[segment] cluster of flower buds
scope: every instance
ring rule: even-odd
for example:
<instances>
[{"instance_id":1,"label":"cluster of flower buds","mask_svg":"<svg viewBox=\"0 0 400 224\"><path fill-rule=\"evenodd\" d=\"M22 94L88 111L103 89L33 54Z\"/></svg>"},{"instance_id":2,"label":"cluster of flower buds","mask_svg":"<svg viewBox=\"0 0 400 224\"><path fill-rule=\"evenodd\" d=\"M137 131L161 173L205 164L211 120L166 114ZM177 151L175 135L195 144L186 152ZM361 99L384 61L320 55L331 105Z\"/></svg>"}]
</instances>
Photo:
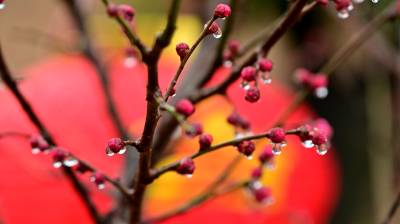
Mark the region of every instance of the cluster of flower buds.
<instances>
[{"instance_id":1,"label":"cluster of flower buds","mask_svg":"<svg viewBox=\"0 0 400 224\"><path fill-rule=\"evenodd\" d=\"M234 111L234 112L229 115L227 119L227 122L236 128L235 129L236 138L240 138L252 133L250 131L251 126L249 121L243 117L238 113Z\"/></svg>"},{"instance_id":2,"label":"cluster of flower buds","mask_svg":"<svg viewBox=\"0 0 400 224\"><path fill-rule=\"evenodd\" d=\"M126 20L126 21L131 22L133 21L135 15L135 11L131 6L124 4L109 4L107 7L107 14L111 17L115 17L120 16Z\"/></svg>"},{"instance_id":3,"label":"cluster of flower buds","mask_svg":"<svg viewBox=\"0 0 400 224\"><path fill-rule=\"evenodd\" d=\"M176 172L182 175L184 175L189 178L191 178L195 170L195 164L193 160L191 158L187 157L187 158L182 159L179 164L177 168L176 167Z\"/></svg>"},{"instance_id":4,"label":"cluster of flower buds","mask_svg":"<svg viewBox=\"0 0 400 224\"><path fill-rule=\"evenodd\" d=\"M350 10L351 12L354 8L353 2L357 4L363 3L366 0L333 0L333 2L337 11L338 15L339 18L344 19L348 18L350 15ZM328 5L328 0L316 0L316 2L324 6ZM372 3L377 3L380 1L378 0L371 0Z\"/></svg>"},{"instance_id":5,"label":"cluster of flower buds","mask_svg":"<svg viewBox=\"0 0 400 224\"><path fill-rule=\"evenodd\" d=\"M328 94L328 87L327 89L328 84L328 80L326 75L321 73L319 74L314 74L311 72L305 69L298 69L295 74L296 81L300 84L305 87L309 90L313 92L316 97L321 98L325 98Z\"/></svg>"},{"instance_id":6,"label":"cluster of flower buds","mask_svg":"<svg viewBox=\"0 0 400 224\"><path fill-rule=\"evenodd\" d=\"M0 0L0 10L5 8L5 0Z\"/></svg>"},{"instance_id":7,"label":"cluster of flower buds","mask_svg":"<svg viewBox=\"0 0 400 224\"><path fill-rule=\"evenodd\" d=\"M320 155L325 155L327 152L330 146L330 144L329 140L332 136L333 131L329 123L324 119L317 119L317 120L310 124L306 124L298 128L299 133L298 135L302 143L305 148L310 148L314 147L316 148L316 152Z\"/></svg>"},{"instance_id":8,"label":"cluster of flower buds","mask_svg":"<svg viewBox=\"0 0 400 224\"><path fill-rule=\"evenodd\" d=\"M231 12L231 7L225 4L218 4L214 10L214 17L209 26L208 26L208 22L204 27L208 29L205 31L206 36L207 35L211 35L211 33L214 37L215 38L219 39L222 35L222 32L220 26L213 20L220 19L224 19L229 16L230 16Z\"/></svg>"},{"instance_id":9,"label":"cluster of flower buds","mask_svg":"<svg viewBox=\"0 0 400 224\"><path fill-rule=\"evenodd\" d=\"M245 100L252 103L257 102L260 98L260 92L257 86L258 79L260 78L263 83L266 84L270 84L272 81L270 74L271 70L272 72L273 65L272 61L268 59L264 58L259 60L256 67L252 66L247 66L242 69L240 74L241 76L241 87L246 90Z\"/></svg>"},{"instance_id":10,"label":"cluster of flower buds","mask_svg":"<svg viewBox=\"0 0 400 224\"><path fill-rule=\"evenodd\" d=\"M213 139L212 135L208 134L202 134L199 136L199 140L200 150L204 150L210 148L211 144L212 146Z\"/></svg>"},{"instance_id":11,"label":"cluster of flower buds","mask_svg":"<svg viewBox=\"0 0 400 224\"><path fill-rule=\"evenodd\" d=\"M240 142L237 146L237 150L242 154L248 158L249 160L252 159L252 155L256 148L255 143L252 141L248 141L247 140Z\"/></svg>"},{"instance_id":12,"label":"cluster of flower buds","mask_svg":"<svg viewBox=\"0 0 400 224\"><path fill-rule=\"evenodd\" d=\"M228 46L226 50L224 52L223 56L224 64L223 62L224 67L228 67L226 68L232 67L233 64L235 59L239 53L240 49L240 42L236 40L232 40L228 42Z\"/></svg>"},{"instance_id":13,"label":"cluster of flower buds","mask_svg":"<svg viewBox=\"0 0 400 224\"><path fill-rule=\"evenodd\" d=\"M125 49L125 53L124 66L127 68L132 68L136 66L138 62L137 61L137 57L138 53L135 48L129 47Z\"/></svg>"},{"instance_id":14,"label":"cluster of flower buds","mask_svg":"<svg viewBox=\"0 0 400 224\"><path fill-rule=\"evenodd\" d=\"M110 138L112 139L108 140L106 149L106 153L108 156L112 156L116 154L124 154L126 151L127 150L125 142L120 138Z\"/></svg>"}]
</instances>

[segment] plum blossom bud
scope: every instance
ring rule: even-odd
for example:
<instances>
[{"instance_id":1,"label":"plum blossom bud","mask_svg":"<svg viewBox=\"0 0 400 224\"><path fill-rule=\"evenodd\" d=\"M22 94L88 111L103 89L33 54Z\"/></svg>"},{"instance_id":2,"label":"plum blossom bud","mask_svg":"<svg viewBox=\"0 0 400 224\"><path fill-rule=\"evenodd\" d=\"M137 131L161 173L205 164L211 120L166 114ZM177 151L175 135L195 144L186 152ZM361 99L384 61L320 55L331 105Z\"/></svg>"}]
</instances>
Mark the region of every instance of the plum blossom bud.
<instances>
[{"instance_id":1,"label":"plum blossom bud","mask_svg":"<svg viewBox=\"0 0 400 224\"><path fill-rule=\"evenodd\" d=\"M206 149L210 147L213 141L213 139L212 135L208 134L204 134L200 135L199 139L200 149Z\"/></svg>"},{"instance_id":2,"label":"plum blossom bud","mask_svg":"<svg viewBox=\"0 0 400 224\"><path fill-rule=\"evenodd\" d=\"M268 162L272 160L274 156L273 151L272 153L272 149L270 145L267 145L264 149L259 156L259 161L263 164Z\"/></svg>"},{"instance_id":3,"label":"plum blossom bud","mask_svg":"<svg viewBox=\"0 0 400 224\"><path fill-rule=\"evenodd\" d=\"M203 132L203 128L202 124L198 123L194 123L190 126L192 127L188 130L186 130L185 134L189 136L190 137L194 137L202 134Z\"/></svg>"},{"instance_id":4,"label":"plum blossom bud","mask_svg":"<svg viewBox=\"0 0 400 224\"><path fill-rule=\"evenodd\" d=\"M253 169L251 173L251 177L253 180L257 180L261 178L263 172L262 167L257 167Z\"/></svg>"},{"instance_id":5,"label":"plum blossom bud","mask_svg":"<svg viewBox=\"0 0 400 224\"><path fill-rule=\"evenodd\" d=\"M281 143L285 141L285 137L286 133L285 133L284 129L277 127L276 128L272 128L269 132L268 138L274 143Z\"/></svg>"},{"instance_id":6,"label":"plum blossom bud","mask_svg":"<svg viewBox=\"0 0 400 224\"><path fill-rule=\"evenodd\" d=\"M230 42L229 40L228 47L228 48L232 55L236 56L239 52L240 48L240 42L236 40L231 40Z\"/></svg>"},{"instance_id":7,"label":"plum blossom bud","mask_svg":"<svg viewBox=\"0 0 400 224\"><path fill-rule=\"evenodd\" d=\"M107 9L106 8L108 16L111 17L116 17L118 15L119 9L118 5L112 3L108 4Z\"/></svg>"},{"instance_id":8,"label":"plum blossom bud","mask_svg":"<svg viewBox=\"0 0 400 224\"><path fill-rule=\"evenodd\" d=\"M234 112L228 116L227 121L230 124L236 127L242 128L242 129L246 130L250 129L250 125L249 121L244 118L245 117L240 116L240 114L236 112Z\"/></svg>"},{"instance_id":9,"label":"plum blossom bud","mask_svg":"<svg viewBox=\"0 0 400 224\"><path fill-rule=\"evenodd\" d=\"M316 148L316 152L320 155L325 155L327 152L329 148L329 142L327 136L322 132L317 129L315 129L311 132L312 138L312 142L315 146Z\"/></svg>"},{"instance_id":10,"label":"plum blossom bud","mask_svg":"<svg viewBox=\"0 0 400 224\"><path fill-rule=\"evenodd\" d=\"M256 147L254 143L255 142L249 141L243 141L239 143L237 147L239 152L250 158Z\"/></svg>"},{"instance_id":11,"label":"plum blossom bud","mask_svg":"<svg viewBox=\"0 0 400 224\"><path fill-rule=\"evenodd\" d=\"M195 112L195 108L191 101L187 99L183 99L179 101L178 101L175 107L176 111L186 117L188 117L194 113Z\"/></svg>"},{"instance_id":12,"label":"plum blossom bud","mask_svg":"<svg viewBox=\"0 0 400 224\"><path fill-rule=\"evenodd\" d=\"M183 175L187 175L191 176L193 173L195 169L195 165L194 161L190 158L189 157L181 160L177 168L176 167L176 172Z\"/></svg>"},{"instance_id":13,"label":"plum blossom bud","mask_svg":"<svg viewBox=\"0 0 400 224\"><path fill-rule=\"evenodd\" d=\"M106 179L104 175L101 173L97 172L95 173L90 177L90 181L96 185L99 190L104 189L105 187L105 183Z\"/></svg>"},{"instance_id":14,"label":"plum blossom bud","mask_svg":"<svg viewBox=\"0 0 400 224\"><path fill-rule=\"evenodd\" d=\"M260 98L260 92L258 88L256 87L252 87L247 90L246 91L245 100L251 103L253 103L257 102Z\"/></svg>"},{"instance_id":15,"label":"plum blossom bud","mask_svg":"<svg viewBox=\"0 0 400 224\"><path fill-rule=\"evenodd\" d=\"M30 139L30 143L33 155L34 154L36 154L40 152L43 152L50 149L50 145L48 143L41 135L36 135L38 136L32 136Z\"/></svg>"},{"instance_id":16,"label":"plum blossom bud","mask_svg":"<svg viewBox=\"0 0 400 224\"><path fill-rule=\"evenodd\" d=\"M56 168L60 168L63 164L64 159L67 157L67 153L63 150L60 148L55 148L51 151L51 155L53 159L53 167Z\"/></svg>"},{"instance_id":17,"label":"plum blossom bud","mask_svg":"<svg viewBox=\"0 0 400 224\"><path fill-rule=\"evenodd\" d=\"M306 124L298 128L299 134L298 132L298 136L302 142L303 146L306 148L311 148L315 145L312 142L312 137L311 133L313 129L314 128L310 125Z\"/></svg>"},{"instance_id":18,"label":"plum blossom bud","mask_svg":"<svg viewBox=\"0 0 400 224\"><path fill-rule=\"evenodd\" d=\"M296 72L295 76L298 82L305 87L314 92L315 95L319 98L323 98L327 96L328 94L328 90L327 88L328 84L328 80L326 75L321 73L319 74L313 74L309 71L305 69L298 69Z\"/></svg>"},{"instance_id":19,"label":"plum blossom bud","mask_svg":"<svg viewBox=\"0 0 400 224\"><path fill-rule=\"evenodd\" d=\"M111 156L117 153L121 154L125 153L126 150L126 146L124 142L121 138L111 138L107 143L106 154L110 156Z\"/></svg>"},{"instance_id":20,"label":"plum blossom bud","mask_svg":"<svg viewBox=\"0 0 400 224\"><path fill-rule=\"evenodd\" d=\"M190 48L188 44L181 42L176 45L176 51L178 55L179 55L181 60L187 56L190 50Z\"/></svg>"},{"instance_id":21,"label":"plum blossom bud","mask_svg":"<svg viewBox=\"0 0 400 224\"><path fill-rule=\"evenodd\" d=\"M122 5L118 5L118 10L122 17L129 22L132 22L135 15L135 13L134 9L130 6L126 4L120 4Z\"/></svg>"},{"instance_id":22,"label":"plum blossom bud","mask_svg":"<svg viewBox=\"0 0 400 224\"><path fill-rule=\"evenodd\" d=\"M351 1L352 0L334 0L334 2L336 10L338 10L338 11L346 9L346 11L351 4L352 4Z\"/></svg>"},{"instance_id":23,"label":"plum blossom bud","mask_svg":"<svg viewBox=\"0 0 400 224\"><path fill-rule=\"evenodd\" d=\"M84 164L80 162L79 162L76 167L76 169L75 167L76 171L83 174L89 171L90 171L89 167Z\"/></svg>"},{"instance_id":24,"label":"plum blossom bud","mask_svg":"<svg viewBox=\"0 0 400 224\"><path fill-rule=\"evenodd\" d=\"M325 119L323 118L319 118L313 122L313 126L325 135L329 140L332 137L333 133L333 129L329 122Z\"/></svg>"},{"instance_id":25,"label":"plum blossom bud","mask_svg":"<svg viewBox=\"0 0 400 224\"><path fill-rule=\"evenodd\" d=\"M248 67L244 67L241 71L241 77L244 81L249 82L254 81L256 79L256 75L257 73L256 68L255 68L252 66L246 66Z\"/></svg>"},{"instance_id":26,"label":"plum blossom bud","mask_svg":"<svg viewBox=\"0 0 400 224\"><path fill-rule=\"evenodd\" d=\"M219 23L213 22L212 23L208 28L206 32L207 35L213 34L214 36L214 37L218 38L222 35L221 30L218 24Z\"/></svg>"},{"instance_id":27,"label":"plum blossom bud","mask_svg":"<svg viewBox=\"0 0 400 224\"><path fill-rule=\"evenodd\" d=\"M229 6L225 4L218 4L215 9L214 12L214 17L217 18L225 18L229 16L230 16L231 12L231 10L230 6Z\"/></svg>"},{"instance_id":28,"label":"plum blossom bud","mask_svg":"<svg viewBox=\"0 0 400 224\"><path fill-rule=\"evenodd\" d=\"M266 187L260 186L262 187L252 189L251 191L255 199L258 203L270 203L272 202L272 198L271 189Z\"/></svg>"},{"instance_id":29,"label":"plum blossom bud","mask_svg":"<svg viewBox=\"0 0 400 224\"><path fill-rule=\"evenodd\" d=\"M265 58L258 60L258 66L260 70L260 71L265 72L271 72L271 71L273 67L273 62L270 60Z\"/></svg>"}]
</instances>

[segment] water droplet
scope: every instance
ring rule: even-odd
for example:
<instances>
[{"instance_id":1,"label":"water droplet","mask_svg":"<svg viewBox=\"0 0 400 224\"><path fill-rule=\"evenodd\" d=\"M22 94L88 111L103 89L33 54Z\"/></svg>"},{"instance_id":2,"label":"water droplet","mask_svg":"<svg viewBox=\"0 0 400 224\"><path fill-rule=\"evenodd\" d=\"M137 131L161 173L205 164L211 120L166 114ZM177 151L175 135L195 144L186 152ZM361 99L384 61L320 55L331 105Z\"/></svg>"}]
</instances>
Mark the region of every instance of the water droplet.
<instances>
[{"instance_id":1,"label":"water droplet","mask_svg":"<svg viewBox=\"0 0 400 224\"><path fill-rule=\"evenodd\" d=\"M251 184L251 188L255 189L259 189L263 187L262 183L259 181L253 181Z\"/></svg>"},{"instance_id":2,"label":"water droplet","mask_svg":"<svg viewBox=\"0 0 400 224\"><path fill-rule=\"evenodd\" d=\"M265 167L269 170L274 170L275 168L275 162L271 161L264 163L264 167Z\"/></svg>"},{"instance_id":3,"label":"water droplet","mask_svg":"<svg viewBox=\"0 0 400 224\"><path fill-rule=\"evenodd\" d=\"M378 0L371 0L372 3L378 3L380 1Z\"/></svg>"},{"instance_id":4,"label":"water droplet","mask_svg":"<svg viewBox=\"0 0 400 224\"><path fill-rule=\"evenodd\" d=\"M89 180L91 181L89 182L95 182L96 179L95 176L91 176Z\"/></svg>"},{"instance_id":5,"label":"water droplet","mask_svg":"<svg viewBox=\"0 0 400 224\"><path fill-rule=\"evenodd\" d=\"M280 155L282 152L281 148L281 144L273 144L272 151L274 155Z\"/></svg>"},{"instance_id":6,"label":"water droplet","mask_svg":"<svg viewBox=\"0 0 400 224\"><path fill-rule=\"evenodd\" d=\"M328 151L328 146L325 144L321 145L316 146L316 151L318 155L325 155Z\"/></svg>"},{"instance_id":7,"label":"water droplet","mask_svg":"<svg viewBox=\"0 0 400 224\"><path fill-rule=\"evenodd\" d=\"M185 177L189 179L190 179L194 176L191 174L186 174Z\"/></svg>"},{"instance_id":8,"label":"water droplet","mask_svg":"<svg viewBox=\"0 0 400 224\"><path fill-rule=\"evenodd\" d=\"M77 165L79 163L78 160L72 157L66 157L68 158L64 159L63 164L68 167L72 167Z\"/></svg>"},{"instance_id":9,"label":"water droplet","mask_svg":"<svg viewBox=\"0 0 400 224\"><path fill-rule=\"evenodd\" d=\"M271 76L269 72L263 72L261 76L262 82L265 84L271 84L272 82Z\"/></svg>"},{"instance_id":10,"label":"water droplet","mask_svg":"<svg viewBox=\"0 0 400 224\"><path fill-rule=\"evenodd\" d=\"M0 6L0 10L4 9L5 7L5 3L1 3Z\"/></svg>"},{"instance_id":11,"label":"water droplet","mask_svg":"<svg viewBox=\"0 0 400 224\"><path fill-rule=\"evenodd\" d=\"M349 13L347 9L342 10L338 11L338 13L337 14L340 19L347 19L349 17Z\"/></svg>"},{"instance_id":12,"label":"water droplet","mask_svg":"<svg viewBox=\"0 0 400 224\"><path fill-rule=\"evenodd\" d=\"M326 98L329 92L327 88L325 87L320 87L316 89L314 93L316 97L321 99Z\"/></svg>"},{"instance_id":13,"label":"water droplet","mask_svg":"<svg viewBox=\"0 0 400 224\"><path fill-rule=\"evenodd\" d=\"M302 144L305 148L310 148L314 147L314 145L312 141L313 140L305 140L307 141L303 141Z\"/></svg>"},{"instance_id":14,"label":"water droplet","mask_svg":"<svg viewBox=\"0 0 400 224\"><path fill-rule=\"evenodd\" d=\"M135 57L126 57L124 61L124 66L128 68L132 68L136 66L137 62L137 61Z\"/></svg>"},{"instance_id":15,"label":"water droplet","mask_svg":"<svg viewBox=\"0 0 400 224\"><path fill-rule=\"evenodd\" d=\"M106 154L109 156L113 156L115 154L111 149L107 147L106 150Z\"/></svg>"},{"instance_id":16,"label":"water droplet","mask_svg":"<svg viewBox=\"0 0 400 224\"><path fill-rule=\"evenodd\" d=\"M261 202L261 204L266 205L272 205L275 201L273 197L271 196L266 198Z\"/></svg>"},{"instance_id":17,"label":"water droplet","mask_svg":"<svg viewBox=\"0 0 400 224\"><path fill-rule=\"evenodd\" d=\"M353 2L359 4L364 2L364 0L353 0Z\"/></svg>"},{"instance_id":18,"label":"water droplet","mask_svg":"<svg viewBox=\"0 0 400 224\"><path fill-rule=\"evenodd\" d=\"M213 33L213 37L217 39L221 38L222 37L222 33L221 29L218 29L217 32Z\"/></svg>"},{"instance_id":19,"label":"water droplet","mask_svg":"<svg viewBox=\"0 0 400 224\"><path fill-rule=\"evenodd\" d=\"M244 81L243 80L240 84L240 87L244 89L245 90L251 89L250 88L250 84L248 82Z\"/></svg>"},{"instance_id":20,"label":"water droplet","mask_svg":"<svg viewBox=\"0 0 400 224\"><path fill-rule=\"evenodd\" d=\"M233 62L230 60L226 60L223 62L223 66L226 68L231 68L233 66Z\"/></svg>"},{"instance_id":21,"label":"water droplet","mask_svg":"<svg viewBox=\"0 0 400 224\"><path fill-rule=\"evenodd\" d=\"M97 187L100 191L101 190L105 188L105 184L101 183L103 184L98 184Z\"/></svg>"},{"instance_id":22,"label":"water droplet","mask_svg":"<svg viewBox=\"0 0 400 224\"><path fill-rule=\"evenodd\" d=\"M31 153L35 155L40 153L41 151L39 148L35 147L36 148L32 148L31 152L33 152Z\"/></svg>"},{"instance_id":23,"label":"water droplet","mask_svg":"<svg viewBox=\"0 0 400 224\"><path fill-rule=\"evenodd\" d=\"M59 168L64 164L60 161L56 161L54 162L53 163L53 167L55 168Z\"/></svg>"},{"instance_id":24,"label":"water droplet","mask_svg":"<svg viewBox=\"0 0 400 224\"><path fill-rule=\"evenodd\" d=\"M117 153L120 154L124 154L126 152L127 148L125 147L124 147Z\"/></svg>"},{"instance_id":25,"label":"water droplet","mask_svg":"<svg viewBox=\"0 0 400 224\"><path fill-rule=\"evenodd\" d=\"M353 4L350 3L348 7L347 8L347 9L349 12L353 10L354 8Z\"/></svg>"},{"instance_id":26,"label":"water droplet","mask_svg":"<svg viewBox=\"0 0 400 224\"><path fill-rule=\"evenodd\" d=\"M251 154L250 156L246 156L246 157L248 160L252 160L253 158L253 156Z\"/></svg>"}]
</instances>

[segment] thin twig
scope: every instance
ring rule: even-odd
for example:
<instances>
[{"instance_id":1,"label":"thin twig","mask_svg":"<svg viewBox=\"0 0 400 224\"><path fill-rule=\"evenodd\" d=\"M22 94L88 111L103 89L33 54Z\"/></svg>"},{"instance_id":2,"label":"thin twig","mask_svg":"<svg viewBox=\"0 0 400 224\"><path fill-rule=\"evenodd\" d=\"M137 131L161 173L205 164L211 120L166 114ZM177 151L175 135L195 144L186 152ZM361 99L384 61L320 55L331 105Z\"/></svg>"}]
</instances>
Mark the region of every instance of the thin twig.
<instances>
[{"instance_id":1,"label":"thin twig","mask_svg":"<svg viewBox=\"0 0 400 224\"><path fill-rule=\"evenodd\" d=\"M387 215L382 223L383 224L390 224L396 213L396 212L400 205L400 192L398 192L395 200L391 206L391 207Z\"/></svg>"}]
</instances>

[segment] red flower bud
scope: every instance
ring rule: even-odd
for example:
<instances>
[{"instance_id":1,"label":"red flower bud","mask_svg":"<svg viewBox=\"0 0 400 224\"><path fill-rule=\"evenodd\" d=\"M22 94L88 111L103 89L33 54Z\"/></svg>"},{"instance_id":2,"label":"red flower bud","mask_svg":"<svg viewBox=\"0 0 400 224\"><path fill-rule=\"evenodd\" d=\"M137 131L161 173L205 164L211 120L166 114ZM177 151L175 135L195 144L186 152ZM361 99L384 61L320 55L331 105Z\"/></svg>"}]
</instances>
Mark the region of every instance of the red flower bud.
<instances>
[{"instance_id":1,"label":"red flower bud","mask_svg":"<svg viewBox=\"0 0 400 224\"><path fill-rule=\"evenodd\" d=\"M186 57L190 50L190 48L188 44L181 42L183 43L178 43L176 46L176 51L178 55L179 55L181 60Z\"/></svg>"},{"instance_id":2,"label":"red flower bud","mask_svg":"<svg viewBox=\"0 0 400 224\"><path fill-rule=\"evenodd\" d=\"M236 56L238 53L240 49L240 42L236 40L231 40L230 42L229 40L228 47L228 48L231 54Z\"/></svg>"},{"instance_id":3,"label":"red flower bud","mask_svg":"<svg viewBox=\"0 0 400 224\"><path fill-rule=\"evenodd\" d=\"M265 163L269 162L272 158L273 160L274 155L272 151L272 147L269 145L267 145L264 149L259 156L259 161L264 164Z\"/></svg>"},{"instance_id":4,"label":"red flower bud","mask_svg":"<svg viewBox=\"0 0 400 224\"><path fill-rule=\"evenodd\" d=\"M253 169L251 173L251 177L253 180L257 180L261 178L262 174L262 170L263 171L261 167L256 167L258 168Z\"/></svg>"},{"instance_id":5,"label":"red flower bud","mask_svg":"<svg viewBox=\"0 0 400 224\"><path fill-rule=\"evenodd\" d=\"M334 0L335 6L337 11L345 10L349 9L347 8L352 4L351 0Z\"/></svg>"},{"instance_id":6,"label":"red flower bud","mask_svg":"<svg viewBox=\"0 0 400 224\"><path fill-rule=\"evenodd\" d=\"M214 12L214 16L217 18L225 18L229 16L230 16L231 12L231 10L230 6L229 6L225 4L218 4L215 9Z\"/></svg>"},{"instance_id":7,"label":"red flower bud","mask_svg":"<svg viewBox=\"0 0 400 224\"><path fill-rule=\"evenodd\" d=\"M88 167L84 164L80 162L78 162L78 163L75 169L76 169L76 171L83 174L89 171L90 171L89 167Z\"/></svg>"},{"instance_id":8,"label":"red flower bud","mask_svg":"<svg viewBox=\"0 0 400 224\"><path fill-rule=\"evenodd\" d=\"M124 4L120 4L122 5L118 5L118 10L121 14L123 18L129 22L133 21L134 15L135 17L135 12L133 8L131 6Z\"/></svg>"},{"instance_id":9,"label":"red flower bud","mask_svg":"<svg viewBox=\"0 0 400 224\"><path fill-rule=\"evenodd\" d=\"M187 99L183 99L179 101L178 101L175 107L177 112L187 117L191 115L195 112L195 108L191 101Z\"/></svg>"},{"instance_id":10,"label":"red flower bud","mask_svg":"<svg viewBox=\"0 0 400 224\"><path fill-rule=\"evenodd\" d=\"M329 5L328 4L328 0L315 0L317 3L323 6Z\"/></svg>"},{"instance_id":11,"label":"red flower bud","mask_svg":"<svg viewBox=\"0 0 400 224\"><path fill-rule=\"evenodd\" d=\"M260 71L265 72L270 72L272 70L273 66L273 64L271 60L263 58L258 61L258 64Z\"/></svg>"},{"instance_id":12,"label":"red flower bud","mask_svg":"<svg viewBox=\"0 0 400 224\"><path fill-rule=\"evenodd\" d=\"M200 135L199 139L200 149L206 149L210 147L213 141L213 139L212 135L208 134L204 134Z\"/></svg>"},{"instance_id":13,"label":"red flower bud","mask_svg":"<svg viewBox=\"0 0 400 224\"><path fill-rule=\"evenodd\" d=\"M176 172L183 175L189 175L193 174L193 173L195 169L195 165L194 161L190 158L185 158L181 160L179 165L176 169Z\"/></svg>"},{"instance_id":14,"label":"red flower bud","mask_svg":"<svg viewBox=\"0 0 400 224\"><path fill-rule=\"evenodd\" d=\"M257 202L261 203L265 203L271 200L272 197L270 188L263 187L259 187L261 188L252 189L252 192Z\"/></svg>"},{"instance_id":15,"label":"red flower bud","mask_svg":"<svg viewBox=\"0 0 400 224\"><path fill-rule=\"evenodd\" d=\"M50 147L50 145L48 143L42 136L38 135L39 136L32 136L30 139L30 143L32 150L33 153L36 153L45 151L49 149Z\"/></svg>"},{"instance_id":16,"label":"red flower bud","mask_svg":"<svg viewBox=\"0 0 400 224\"><path fill-rule=\"evenodd\" d=\"M256 69L252 66L246 66L248 67L244 67L241 71L241 77L243 80L248 82L253 81L256 79L256 73L257 73Z\"/></svg>"},{"instance_id":17,"label":"red flower bud","mask_svg":"<svg viewBox=\"0 0 400 224\"><path fill-rule=\"evenodd\" d=\"M95 173L91 176L90 181L94 183L98 188L99 189L104 189L105 185L106 178L105 177L102 173L97 172Z\"/></svg>"},{"instance_id":18,"label":"red flower bud","mask_svg":"<svg viewBox=\"0 0 400 224\"><path fill-rule=\"evenodd\" d=\"M276 128L272 128L269 132L268 138L274 143L281 143L285 142L285 137L286 133L285 133L284 129L278 127Z\"/></svg>"},{"instance_id":19,"label":"red flower bud","mask_svg":"<svg viewBox=\"0 0 400 224\"><path fill-rule=\"evenodd\" d=\"M202 134L203 132L203 128L202 124L198 123L194 123L193 125L192 123L192 126L190 130L186 130L186 134L190 137L194 137Z\"/></svg>"},{"instance_id":20,"label":"red flower bud","mask_svg":"<svg viewBox=\"0 0 400 224\"><path fill-rule=\"evenodd\" d=\"M122 149L123 151L125 147L126 146L124 142L121 138L112 138L108 141L107 146L107 147L111 152L115 153L119 153Z\"/></svg>"},{"instance_id":21,"label":"red flower bud","mask_svg":"<svg viewBox=\"0 0 400 224\"><path fill-rule=\"evenodd\" d=\"M328 141L327 136L322 132L317 130L313 130L315 131L312 131L311 136L312 134L312 141L314 145L318 146L326 144Z\"/></svg>"},{"instance_id":22,"label":"red flower bud","mask_svg":"<svg viewBox=\"0 0 400 224\"><path fill-rule=\"evenodd\" d=\"M51 152L52 157L54 162L64 162L62 161L66 158L67 154L65 151L60 148L54 148Z\"/></svg>"},{"instance_id":23,"label":"red flower bud","mask_svg":"<svg viewBox=\"0 0 400 224\"><path fill-rule=\"evenodd\" d=\"M238 147L238 151L246 156L251 156L255 149L256 148L254 142L250 141L243 141L239 143L237 147Z\"/></svg>"},{"instance_id":24,"label":"red flower bud","mask_svg":"<svg viewBox=\"0 0 400 224\"><path fill-rule=\"evenodd\" d=\"M206 34L210 35L208 34L217 34L221 32L220 28L218 24L219 23L213 22L212 23L207 30L206 33Z\"/></svg>"},{"instance_id":25,"label":"red flower bud","mask_svg":"<svg viewBox=\"0 0 400 224\"><path fill-rule=\"evenodd\" d=\"M260 92L258 88L256 87L251 87L250 89L246 90L245 100L251 103L257 102L260 98Z\"/></svg>"},{"instance_id":26,"label":"red flower bud","mask_svg":"<svg viewBox=\"0 0 400 224\"><path fill-rule=\"evenodd\" d=\"M115 4L112 3L108 4L107 9L106 8L108 16L111 17L115 17L117 16L119 11L119 7Z\"/></svg>"}]
</instances>

